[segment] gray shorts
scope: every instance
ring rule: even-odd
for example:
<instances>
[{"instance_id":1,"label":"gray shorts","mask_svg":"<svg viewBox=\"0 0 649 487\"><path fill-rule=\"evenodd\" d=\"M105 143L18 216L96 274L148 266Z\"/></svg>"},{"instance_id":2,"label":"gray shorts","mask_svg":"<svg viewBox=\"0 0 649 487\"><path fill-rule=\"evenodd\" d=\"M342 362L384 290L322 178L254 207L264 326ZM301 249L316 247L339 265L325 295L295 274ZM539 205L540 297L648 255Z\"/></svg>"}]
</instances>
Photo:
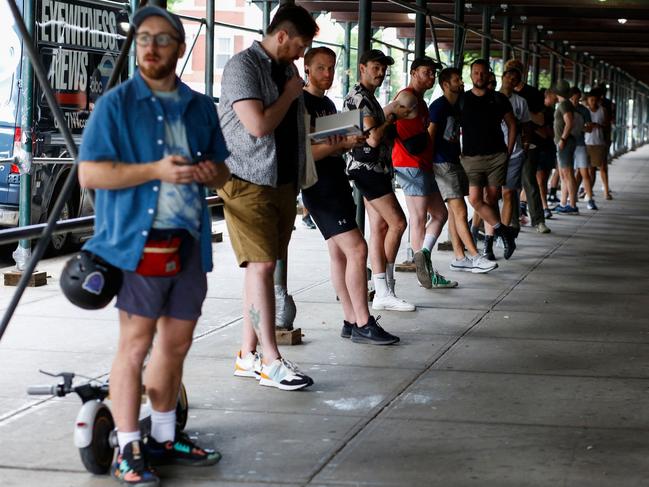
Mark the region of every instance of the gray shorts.
<instances>
[{"instance_id":1,"label":"gray shorts","mask_svg":"<svg viewBox=\"0 0 649 487\"><path fill-rule=\"evenodd\" d=\"M508 189L513 190L520 190L522 186L522 168L525 161L525 155L526 154L522 153L518 156L510 158L508 163L507 170L506 182L504 186Z\"/></svg>"},{"instance_id":2,"label":"gray shorts","mask_svg":"<svg viewBox=\"0 0 649 487\"><path fill-rule=\"evenodd\" d=\"M574 169L574 161L576 142L573 136L569 136L566 140L563 151L559 149L558 144L557 147L558 161L558 165L560 169Z\"/></svg>"},{"instance_id":3,"label":"gray shorts","mask_svg":"<svg viewBox=\"0 0 649 487\"><path fill-rule=\"evenodd\" d=\"M469 185L468 178L461 164L459 163L433 163L433 169L435 178L441 194L444 201L461 198L469 194Z\"/></svg>"},{"instance_id":4,"label":"gray shorts","mask_svg":"<svg viewBox=\"0 0 649 487\"><path fill-rule=\"evenodd\" d=\"M182 320L194 321L200 317L203 303L207 292L207 278L202 269L201 262L200 242L190 237L183 245L181 272L172 277L150 277L127 271L123 271L123 284L117 296L116 307L121 310L136 315L154 319L164 316Z\"/></svg>"},{"instance_id":5,"label":"gray shorts","mask_svg":"<svg viewBox=\"0 0 649 487\"><path fill-rule=\"evenodd\" d=\"M575 147L574 160L574 165L575 169L588 168L590 167L587 150L585 145L581 146L579 145Z\"/></svg>"},{"instance_id":6,"label":"gray shorts","mask_svg":"<svg viewBox=\"0 0 649 487\"><path fill-rule=\"evenodd\" d=\"M425 171L419 168L401 167L394 167L397 181L406 196L426 196L439 191L435 178L432 172Z\"/></svg>"}]
</instances>

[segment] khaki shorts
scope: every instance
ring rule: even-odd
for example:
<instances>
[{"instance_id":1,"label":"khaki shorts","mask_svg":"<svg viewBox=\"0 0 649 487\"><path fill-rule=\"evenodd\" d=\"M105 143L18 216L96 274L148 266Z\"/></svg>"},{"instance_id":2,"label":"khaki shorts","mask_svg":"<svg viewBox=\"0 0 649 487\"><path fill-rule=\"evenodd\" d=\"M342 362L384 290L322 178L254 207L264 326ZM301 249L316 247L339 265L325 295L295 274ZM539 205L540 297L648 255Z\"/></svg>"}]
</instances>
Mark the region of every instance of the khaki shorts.
<instances>
[{"instance_id":1,"label":"khaki shorts","mask_svg":"<svg viewBox=\"0 0 649 487\"><path fill-rule=\"evenodd\" d=\"M601 167L607 159L607 145L586 145L590 165L593 167Z\"/></svg>"},{"instance_id":2,"label":"khaki shorts","mask_svg":"<svg viewBox=\"0 0 649 487\"><path fill-rule=\"evenodd\" d=\"M469 184L467 176L461 164L457 163L433 163L433 169L436 181L444 201L451 199L459 199L469 194Z\"/></svg>"},{"instance_id":3,"label":"khaki shorts","mask_svg":"<svg viewBox=\"0 0 649 487\"><path fill-rule=\"evenodd\" d=\"M276 188L258 185L234 177L217 192L224 202L224 212L232 246L239 265L244 268L248 262L273 262L287 257L287 251L296 216L296 202L297 192L294 184L290 183Z\"/></svg>"},{"instance_id":4,"label":"khaki shorts","mask_svg":"<svg viewBox=\"0 0 649 487\"><path fill-rule=\"evenodd\" d=\"M507 157L506 153L496 153L496 154L472 156L462 156L461 163L468 177L470 186L475 186L484 187L488 186L497 187L503 186L506 182L507 166Z\"/></svg>"}]
</instances>

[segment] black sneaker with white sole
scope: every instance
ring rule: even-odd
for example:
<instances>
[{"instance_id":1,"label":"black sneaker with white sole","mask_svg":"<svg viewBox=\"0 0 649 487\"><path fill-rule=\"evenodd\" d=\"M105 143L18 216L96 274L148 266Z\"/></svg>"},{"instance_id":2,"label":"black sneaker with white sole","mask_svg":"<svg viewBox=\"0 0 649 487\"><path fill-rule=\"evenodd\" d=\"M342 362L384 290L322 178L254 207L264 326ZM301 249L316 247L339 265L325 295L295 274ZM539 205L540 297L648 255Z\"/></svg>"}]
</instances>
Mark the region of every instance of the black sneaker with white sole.
<instances>
[{"instance_id":1,"label":"black sneaker with white sole","mask_svg":"<svg viewBox=\"0 0 649 487\"><path fill-rule=\"evenodd\" d=\"M356 327L356 325L348 322L349 321L343 320L344 321L343 326L341 330L340 336L343 338L351 338L352 334L352 330Z\"/></svg>"},{"instance_id":2,"label":"black sneaker with white sole","mask_svg":"<svg viewBox=\"0 0 649 487\"><path fill-rule=\"evenodd\" d=\"M351 341L355 343L378 345L389 345L397 343L400 341L399 337L393 335L384 330L378 323L380 316L375 319L373 316L370 316L368 323L361 327L357 326L352 329Z\"/></svg>"}]
</instances>

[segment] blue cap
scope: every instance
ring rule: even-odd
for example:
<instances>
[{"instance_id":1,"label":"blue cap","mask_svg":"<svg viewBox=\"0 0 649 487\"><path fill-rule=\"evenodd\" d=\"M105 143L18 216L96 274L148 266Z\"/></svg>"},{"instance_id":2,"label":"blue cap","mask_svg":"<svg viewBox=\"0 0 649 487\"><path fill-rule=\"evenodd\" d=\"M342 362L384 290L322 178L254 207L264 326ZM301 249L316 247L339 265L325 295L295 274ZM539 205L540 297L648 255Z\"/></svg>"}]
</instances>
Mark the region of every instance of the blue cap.
<instances>
[{"instance_id":1,"label":"blue cap","mask_svg":"<svg viewBox=\"0 0 649 487\"><path fill-rule=\"evenodd\" d=\"M144 20L152 16L158 16L167 20L176 31L181 42L185 42L185 31L182 22L178 16L160 7L151 5L146 6L138 9L132 19L132 24L136 29L141 25Z\"/></svg>"}]
</instances>

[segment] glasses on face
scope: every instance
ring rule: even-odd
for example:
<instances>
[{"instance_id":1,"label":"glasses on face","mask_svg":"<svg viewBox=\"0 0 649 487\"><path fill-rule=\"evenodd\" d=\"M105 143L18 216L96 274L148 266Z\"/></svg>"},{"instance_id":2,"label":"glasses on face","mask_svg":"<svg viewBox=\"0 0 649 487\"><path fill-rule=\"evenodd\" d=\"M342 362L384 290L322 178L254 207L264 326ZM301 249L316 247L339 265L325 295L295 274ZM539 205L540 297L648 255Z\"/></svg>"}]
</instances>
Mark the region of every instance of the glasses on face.
<instances>
[{"instance_id":1,"label":"glasses on face","mask_svg":"<svg viewBox=\"0 0 649 487\"><path fill-rule=\"evenodd\" d=\"M160 47L166 47L171 44L172 41L179 42L179 39L170 34L166 33L161 33L156 35L152 35L148 33L139 33L135 35L135 41L137 45L144 47L148 46L153 43Z\"/></svg>"}]
</instances>

